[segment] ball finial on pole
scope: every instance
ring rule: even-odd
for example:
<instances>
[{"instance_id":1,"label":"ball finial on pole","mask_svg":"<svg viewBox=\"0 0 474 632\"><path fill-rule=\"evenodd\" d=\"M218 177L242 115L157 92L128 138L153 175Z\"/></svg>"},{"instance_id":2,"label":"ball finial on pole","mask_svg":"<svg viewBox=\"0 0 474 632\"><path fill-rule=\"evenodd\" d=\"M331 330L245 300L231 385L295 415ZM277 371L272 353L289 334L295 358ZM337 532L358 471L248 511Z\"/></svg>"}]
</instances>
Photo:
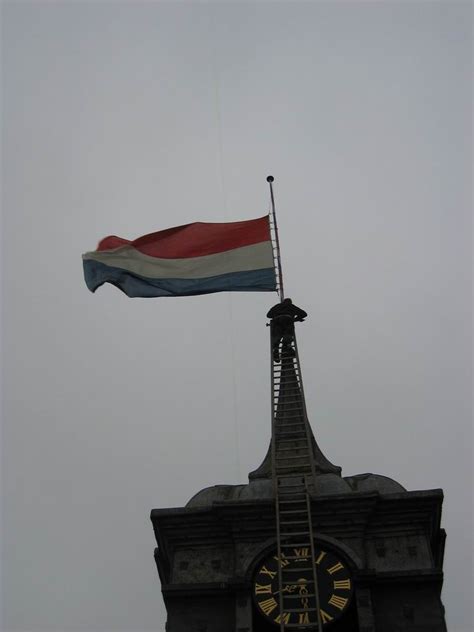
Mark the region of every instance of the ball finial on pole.
<instances>
[{"instance_id":1,"label":"ball finial on pole","mask_svg":"<svg viewBox=\"0 0 474 632\"><path fill-rule=\"evenodd\" d=\"M271 175L270 175L266 178L267 182L272 183L274 181L274 177Z\"/></svg>"}]
</instances>

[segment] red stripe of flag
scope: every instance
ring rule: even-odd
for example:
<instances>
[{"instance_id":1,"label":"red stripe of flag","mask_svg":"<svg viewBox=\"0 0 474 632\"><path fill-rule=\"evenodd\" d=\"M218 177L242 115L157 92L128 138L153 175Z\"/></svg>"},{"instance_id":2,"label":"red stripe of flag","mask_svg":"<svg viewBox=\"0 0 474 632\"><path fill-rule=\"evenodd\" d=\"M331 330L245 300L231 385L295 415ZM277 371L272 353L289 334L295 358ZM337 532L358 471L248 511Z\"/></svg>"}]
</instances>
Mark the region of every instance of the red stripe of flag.
<instances>
[{"instance_id":1,"label":"red stripe of flag","mask_svg":"<svg viewBox=\"0 0 474 632\"><path fill-rule=\"evenodd\" d=\"M132 241L113 236L106 237L100 241L97 251L106 251L128 245L149 256L163 258L187 258L214 254L270 240L269 217L265 216L257 219L237 222L223 223L208 223L198 222L171 228L146 235Z\"/></svg>"}]
</instances>

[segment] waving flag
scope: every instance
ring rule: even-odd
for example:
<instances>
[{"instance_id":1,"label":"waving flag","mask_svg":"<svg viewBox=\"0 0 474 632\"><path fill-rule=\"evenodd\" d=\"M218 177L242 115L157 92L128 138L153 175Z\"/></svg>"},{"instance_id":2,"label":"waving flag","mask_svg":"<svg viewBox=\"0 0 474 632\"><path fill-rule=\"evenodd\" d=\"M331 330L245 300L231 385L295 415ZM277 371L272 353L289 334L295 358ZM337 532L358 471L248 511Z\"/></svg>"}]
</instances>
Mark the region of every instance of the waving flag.
<instances>
[{"instance_id":1,"label":"waving flag","mask_svg":"<svg viewBox=\"0 0 474 632\"><path fill-rule=\"evenodd\" d=\"M149 234L132 241L113 236L107 237L100 241L97 250L83 255L84 272L86 284L92 292L105 283L112 283L130 297L186 296L225 291L276 291L276 280L268 216L252 220L228 223L209 223L197 222Z\"/></svg>"}]
</instances>

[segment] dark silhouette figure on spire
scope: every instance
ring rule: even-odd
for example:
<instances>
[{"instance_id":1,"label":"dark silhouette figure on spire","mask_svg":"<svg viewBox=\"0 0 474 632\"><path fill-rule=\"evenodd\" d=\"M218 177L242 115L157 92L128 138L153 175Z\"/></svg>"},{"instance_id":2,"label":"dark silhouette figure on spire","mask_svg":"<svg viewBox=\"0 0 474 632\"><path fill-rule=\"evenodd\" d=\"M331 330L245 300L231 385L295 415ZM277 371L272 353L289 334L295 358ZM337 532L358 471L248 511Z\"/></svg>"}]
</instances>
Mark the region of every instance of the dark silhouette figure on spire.
<instances>
[{"instance_id":1,"label":"dark silhouette figure on spire","mask_svg":"<svg viewBox=\"0 0 474 632\"><path fill-rule=\"evenodd\" d=\"M266 315L270 320L272 350L274 362L280 362L280 354L279 350L280 342L282 342L282 353L288 355L295 353L292 346L292 341L294 337L294 322L303 322L307 315L305 311L293 304L291 298L286 298L281 302L272 307Z\"/></svg>"}]
</instances>

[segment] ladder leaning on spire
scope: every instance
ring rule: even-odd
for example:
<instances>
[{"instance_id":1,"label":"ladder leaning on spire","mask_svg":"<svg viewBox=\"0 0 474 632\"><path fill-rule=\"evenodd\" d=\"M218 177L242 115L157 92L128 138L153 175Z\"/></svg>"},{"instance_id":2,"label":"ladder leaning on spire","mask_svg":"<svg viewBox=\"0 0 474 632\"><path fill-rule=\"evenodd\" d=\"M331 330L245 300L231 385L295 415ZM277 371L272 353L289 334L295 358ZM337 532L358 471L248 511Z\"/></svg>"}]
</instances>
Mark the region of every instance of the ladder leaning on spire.
<instances>
[{"instance_id":1,"label":"ladder leaning on spire","mask_svg":"<svg viewBox=\"0 0 474 632\"><path fill-rule=\"evenodd\" d=\"M323 632L318 590L317 563L315 553L309 490L315 483L315 469L312 454L312 437L306 411L302 379L294 327L294 321L304 321L307 313L292 304L291 299L286 299L272 308L267 315L270 319L272 350L271 376L272 402L272 474L276 504L277 548L280 562L278 571L279 617L280 632L292 629Z\"/></svg>"}]
</instances>

